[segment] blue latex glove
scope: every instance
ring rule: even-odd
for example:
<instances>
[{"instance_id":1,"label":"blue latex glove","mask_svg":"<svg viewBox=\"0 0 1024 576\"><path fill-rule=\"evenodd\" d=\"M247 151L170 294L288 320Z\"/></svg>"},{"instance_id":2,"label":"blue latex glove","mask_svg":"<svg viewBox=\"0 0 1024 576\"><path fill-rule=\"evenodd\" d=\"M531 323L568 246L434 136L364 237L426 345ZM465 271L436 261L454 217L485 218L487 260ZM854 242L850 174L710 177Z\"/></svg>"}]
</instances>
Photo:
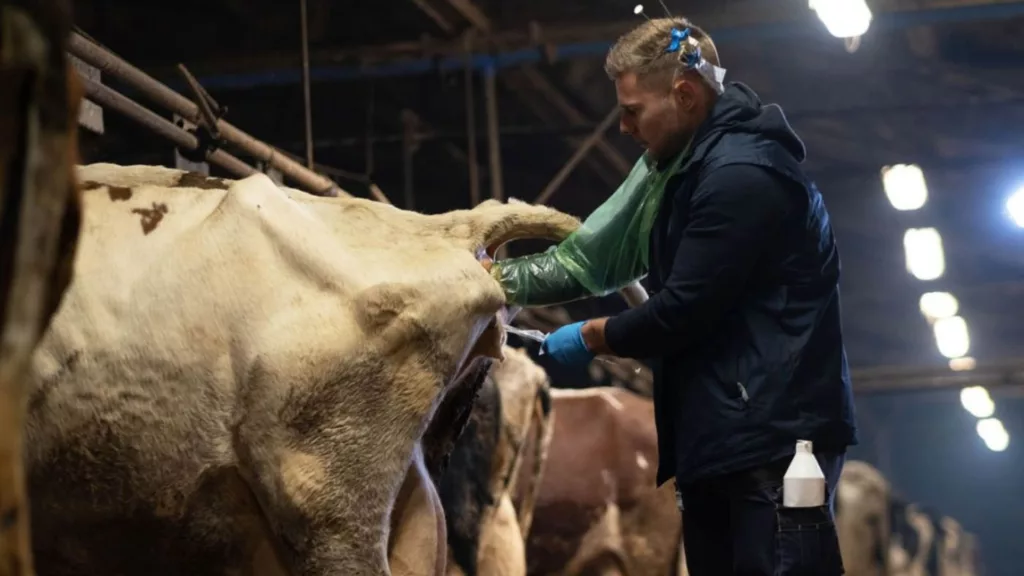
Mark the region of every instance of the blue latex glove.
<instances>
[{"instance_id":1,"label":"blue latex glove","mask_svg":"<svg viewBox=\"0 0 1024 576\"><path fill-rule=\"evenodd\" d=\"M583 339L581 329L585 322L577 322L560 328L548 335L541 346L542 352L551 356L559 363L572 366L586 366L596 357L587 347Z\"/></svg>"}]
</instances>

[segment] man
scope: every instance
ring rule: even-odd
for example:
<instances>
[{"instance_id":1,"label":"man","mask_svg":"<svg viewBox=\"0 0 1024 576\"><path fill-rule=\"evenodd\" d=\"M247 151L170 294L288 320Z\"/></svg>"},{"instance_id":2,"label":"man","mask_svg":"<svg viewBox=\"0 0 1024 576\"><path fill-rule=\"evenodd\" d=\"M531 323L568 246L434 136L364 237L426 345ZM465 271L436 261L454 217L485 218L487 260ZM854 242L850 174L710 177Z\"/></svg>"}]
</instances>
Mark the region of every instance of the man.
<instances>
[{"instance_id":1,"label":"man","mask_svg":"<svg viewBox=\"0 0 1024 576\"><path fill-rule=\"evenodd\" d=\"M618 40L605 61L622 110L621 129L645 148L652 181L668 173L650 229L635 226L602 245L620 258L641 251L653 295L645 304L617 315L564 326L547 337L542 349L560 364L586 365L598 354L651 360L655 375L654 400L659 442L659 486L674 476L684 516L684 539L688 566L692 576L809 574L828 576L843 574L833 519L832 501L847 447L857 443L852 396L841 330L838 285L840 263L827 212L818 191L801 170L805 149L777 105L763 106L754 92L740 83L720 84L724 74L711 38L682 18L650 20ZM592 225L582 241L573 237L545 254L495 262L490 267L513 303L543 305L609 292L631 279L621 275L610 281L598 249L586 254L586 238L603 236ZM781 482L799 440L811 440L827 486L825 505L809 508L784 508ZM647 232L638 249L628 249L632 232ZM657 185L634 197L659 197ZM619 220L643 221L631 214ZM621 271L639 267L619 264Z\"/></svg>"}]
</instances>

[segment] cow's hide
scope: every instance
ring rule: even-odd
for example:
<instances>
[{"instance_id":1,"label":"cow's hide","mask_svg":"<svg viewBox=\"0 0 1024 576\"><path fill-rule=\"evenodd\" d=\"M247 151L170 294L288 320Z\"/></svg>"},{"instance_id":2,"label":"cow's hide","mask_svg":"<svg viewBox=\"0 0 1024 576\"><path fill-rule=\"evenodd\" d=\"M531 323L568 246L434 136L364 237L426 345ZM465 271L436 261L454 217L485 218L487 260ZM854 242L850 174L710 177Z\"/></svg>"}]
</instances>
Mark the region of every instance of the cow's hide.
<instances>
[{"instance_id":1,"label":"cow's hide","mask_svg":"<svg viewBox=\"0 0 1024 576\"><path fill-rule=\"evenodd\" d=\"M524 516L522 507L518 516L511 500L512 481L516 479L525 441L532 423L536 422L542 430L547 429L551 414L549 382L546 373L521 350L505 347L505 360L495 364L473 407L469 424L455 446L451 456L451 464L440 485L440 494L446 517L451 558L448 568L450 576L521 576L525 574L524 529L520 521ZM536 488L541 470L537 467L527 474L531 485ZM543 453L547 448L542 444L539 451Z\"/></svg>"},{"instance_id":2,"label":"cow's hide","mask_svg":"<svg viewBox=\"0 0 1024 576\"><path fill-rule=\"evenodd\" d=\"M681 545L681 516L676 506L673 486L670 482L656 489L657 444L652 401L625 390L613 388L594 388L582 390L552 389L553 434L527 545L528 573L535 576L588 574L600 566L617 569L625 575L662 575L679 573ZM534 454L527 448L521 469L528 470Z\"/></svg>"},{"instance_id":3,"label":"cow's hide","mask_svg":"<svg viewBox=\"0 0 1024 576\"><path fill-rule=\"evenodd\" d=\"M385 575L392 508L414 471L421 489L432 491L432 482L419 443L453 380L476 358L501 358L503 299L501 288L478 263L477 256L508 240L524 237L564 238L579 222L546 207L488 202L470 210L427 216L360 199L320 198L276 186L263 174L233 182L154 167L121 167L102 163L79 169L85 187L83 231L72 284L34 359L26 442L34 534L40 574L98 573L167 574L259 573L276 562L294 574Z\"/></svg>"}]
</instances>

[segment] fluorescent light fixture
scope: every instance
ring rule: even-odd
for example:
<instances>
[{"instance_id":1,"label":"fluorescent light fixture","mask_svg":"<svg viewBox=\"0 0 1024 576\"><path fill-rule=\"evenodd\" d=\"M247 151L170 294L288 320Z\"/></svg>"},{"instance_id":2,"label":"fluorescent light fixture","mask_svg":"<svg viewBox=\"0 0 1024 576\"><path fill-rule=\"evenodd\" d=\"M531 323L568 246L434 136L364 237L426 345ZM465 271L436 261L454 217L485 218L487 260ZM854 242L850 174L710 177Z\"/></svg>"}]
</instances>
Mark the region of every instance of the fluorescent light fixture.
<instances>
[{"instance_id":1,"label":"fluorescent light fixture","mask_svg":"<svg viewBox=\"0 0 1024 576\"><path fill-rule=\"evenodd\" d=\"M995 418L987 418L978 421L976 429L978 434L989 449L995 452L1002 452L1008 447L1009 441L1009 435L1001 421Z\"/></svg>"},{"instance_id":2,"label":"fluorescent light fixture","mask_svg":"<svg viewBox=\"0 0 1024 576\"><path fill-rule=\"evenodd\" d=\"M936 320L933 326L937 346L941 354L949 358L958 358L964 356L968 353L970 346L969 334L965 320L960 315Z\"/></svg>"},{"instance_id":3,"label":"fluorescent light fixture","mask_svg":"<svg viewBox=\"0 0 1024 576\"><path fill-rule=\"evenodd\" d=\"M872 13L864 0L810 0L810 8L816 12L818 17L822 21L829 33L838 38L856 38L867 32L872 19Z\"/></svg>"},{"instance_id":4,"label":"fluorescent light fixture","mask_svg":"<svg viewBox=\"0 0 1024 576\"><path fill-rule=\"evenodd\" d=\"M916 210L922 207L926 203L928 195L927 186L921 168L915 164L899 164L882 168L883 187L886 195L894 208L901 211Z\"/></svg>"},{"instance_id":5,"label":"fluorescent light fixture","mask_svg":"<svg viewBox=\"0 0 1024 576\"><path fill-rule=\"evenodd\" d=\"M995 405L988 392L984 387L978 386L973 386L962 389L960 395L961 403L965 410L971 414L976 418L982 419L991 417L994 413L995 409Z\"/></svg>"},{"instance_id":6,"label":"fluorescent light fixture","mask_svg":"<svg viewBox=\"0 0 1024 576\"><path fill-rule=\"evenodd\" d=\"M945 268L944 252L941 237L935 228L907 229L904 236L904 245L906 261L906 266L909 272L917 278L924 281L937 279L943 275Z\"/></svg>"},{"instance_id":7,"label":"fluorescent light fixture","mask_svg":"<svg viewBox=\"0 0 1024 576\"><path fill-rule=\"evenodd\" d=\"M958 311L958 300L951 294L947 292L929 292L922 295L919 302L920 310L923 316L930 321L955 316Z\"/></svg>"},{"instance_id":8,"label":"fluorescent light fixture","mask_svg":"<svg viewBox=\"0 0 1024 576\"><path fill-rule=\"evenodd\" d=\"M1011 218L1018 227L1024 228L1024 187L1022 187L1007 199L1006 206L1007 210Z\"/></svg>"}]
</instances>

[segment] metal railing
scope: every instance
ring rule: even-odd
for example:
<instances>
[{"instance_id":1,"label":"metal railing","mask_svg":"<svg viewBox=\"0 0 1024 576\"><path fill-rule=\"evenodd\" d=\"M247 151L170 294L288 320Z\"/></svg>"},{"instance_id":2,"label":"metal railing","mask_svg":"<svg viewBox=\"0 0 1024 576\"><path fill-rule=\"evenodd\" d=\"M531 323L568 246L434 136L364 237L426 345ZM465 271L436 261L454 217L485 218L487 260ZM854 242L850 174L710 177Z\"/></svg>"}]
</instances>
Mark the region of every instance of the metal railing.
<instances>
[{"instance_id":1,"label":"metal railing","mask_svg":"<svg viewBox=\"0 0 1024 576\"><path fill-rule=\"evenodd\" d=\"M243 178L257 172L255 168L219 148L219 142L203 137L203 134L216 135L217 140L230 144L258 160L278 170L308 192L322 196L350 196L333 181L303 166L272 146L250 135L220 118L210 118L205 108L173 90L113 53L78 33L72 33L69 43L69 52L88 64L136 89L154 103L196 125L205 128L205 133L194 134L180 127L113 89L89 78L83 78L87 96L96 103L126 116L168 139L182 149L195 152L207 161Z\"/></svg>"}]
</instances>

